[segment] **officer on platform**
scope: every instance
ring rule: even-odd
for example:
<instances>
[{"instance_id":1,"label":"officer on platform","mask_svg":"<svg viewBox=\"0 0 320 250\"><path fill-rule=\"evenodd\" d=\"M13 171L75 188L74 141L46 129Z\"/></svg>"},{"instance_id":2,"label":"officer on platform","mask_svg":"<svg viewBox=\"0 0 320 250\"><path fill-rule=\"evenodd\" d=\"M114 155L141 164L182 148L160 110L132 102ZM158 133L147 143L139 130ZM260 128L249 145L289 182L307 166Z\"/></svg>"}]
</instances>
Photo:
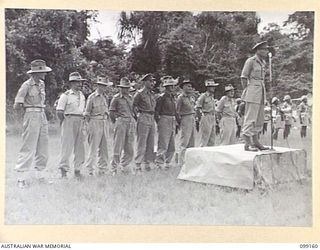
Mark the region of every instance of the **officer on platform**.
<instances>
[{"instance_id":1,"label":"officer on platform","mask_svg":"<svg viewBox=\"0 0 320 250\"><path fill-rule=\"evenodd\" d=\"M249 151L266 150L270 148L264 146L259 142L258 138L258 134L262 131L264 120L264 107L266 99L266 93L264 81L265 77L265 73L266 63L264 59L267 55L269 51L269 48L266 41L264 41L255 45L252 49L255 53L255 55L247 59L244 65L241 76L241 82L244 89L241 99L245 101L246 103L243 128L243 138L245 142L244 150Z\"/></svg>"}]
</instances>

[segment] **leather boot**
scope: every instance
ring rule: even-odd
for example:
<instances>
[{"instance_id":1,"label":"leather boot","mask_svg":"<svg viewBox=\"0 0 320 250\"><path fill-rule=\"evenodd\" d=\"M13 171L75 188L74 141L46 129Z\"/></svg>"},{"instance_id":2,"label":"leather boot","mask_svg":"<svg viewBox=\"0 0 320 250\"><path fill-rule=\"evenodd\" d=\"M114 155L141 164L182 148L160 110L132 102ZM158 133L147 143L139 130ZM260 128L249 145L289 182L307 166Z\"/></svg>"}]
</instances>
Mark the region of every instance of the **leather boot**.
<instances>
[{"instance_id":1,"label":"leather boot","mask_svg":"<svg viewBox=\"0 0 320 250\"><path fill-rule=\"evenodd\" d=\"M249 136L243 134L242 136L245 142L244 149L245 151L249 151L256 152L259 150L254 146L252 144Z\"/></svg>"},{"instance_id":2,"label":"leather boot","mask_svg":"<svg viewBox=\"0 0 320 250\"><path fill-rule=\"evenodd\" d=\"M271 148L263 146L259 141L258 139L258 135L253 135L255 136L252 136L254 146L260 150L268 150Z\"/></svg>"}]
</instances>

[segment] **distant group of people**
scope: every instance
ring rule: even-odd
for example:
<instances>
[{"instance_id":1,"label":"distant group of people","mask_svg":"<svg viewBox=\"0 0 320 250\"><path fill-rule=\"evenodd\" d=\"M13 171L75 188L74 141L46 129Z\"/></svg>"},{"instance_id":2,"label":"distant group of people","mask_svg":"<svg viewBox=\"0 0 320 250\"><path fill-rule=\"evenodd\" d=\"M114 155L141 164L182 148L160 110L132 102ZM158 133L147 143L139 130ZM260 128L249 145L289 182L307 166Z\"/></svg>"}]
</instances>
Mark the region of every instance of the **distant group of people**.
<instances>
[{"instance_id":1,"label":"distant group of people","mask_svg":"<svg viewBox=\"0 0 320 250\"><path fill-rule=\"evenodd\" d=\"M82 178L84 166L87 170L89 175L104 175L109 172L114 176L120 172L124 172L133 160L132 173L136 175L141 175L142 171L149 171L153 168L168 169L172 167L175 153L176 133L180 131L178 155L178 165L182 166L185 162L185 155L186 149L195 146L195 136L198 128L200 140L199 147L216 146L216 128L220 130L221 145L235 144L240 136L245 141L244 150L249 151L267 150L268 148L261 144L258 137L264 126L265 96L264 77L265 63L263 59L267 50L266 41L256 45L253 49L256 54L247 60L244 66L241 77L244 90L241 99L234 100L234 87L230 85L225 85L225 94L218 102L214 97L215 89L220 84L211 79L206 79L204 83L206 90L202 95L195 92L193 82L187 79L180 82L171 76L165 76L161 78L161 86L163 90L159 93L154 93L155 79L152 74L146 74L139 79L140 89L134 89L131 81L126 77L121 78L118 86L111 83L106 76L98 75L94 83L94 91L86 98L81 90L84 80L78 72L69 73L69 89L61 94L55 105L56 113L61 125L61 149L58 167L62 178L67 178L70 173L70 155L74 155L74 167L73 171L76 178ZM31 62L30 79L23 83L16 96L14 107L18 110L24 110L23 135L23 144L19 153L15 169L19 174L18 181L19 187L27 186L26 175L34 159L35 167L39 179L43 179L42 173L47 164L49 152L48 147L48 125L44 111L45 105L45 75L52 70L42 59ZM308 109L304 98L299 106L301 122L307 126L306 115ZM278 110L276 102L272 101L276 113L289 114L289 103L285 97L286 104ZM277 121L277 115L275 115L274 135L278 132ZM286 122L285 126L286 136L289 136L290 128ZM112 156L108 155L108 147L112 147ZM300 136L306 136L305 127ZM88 142L87 151L84 142ZM113 127L111 135L109 126ZM179 93L175 93L178 85Z\"/></svg>"},{"instance_id":2,"label":"distant group of people","mask_svg":"<svg viewBox=\"0 0 320 250\"><path fill-rule=\"evenodd\" d=\"M272 101L271 106L266 106L265 111L265 128L271 119L271 111L272 109L273 124L273 128L272 135L275 140L277 140L280 129L283 129L283 139L287 139L293 126L294 122L298 122L300 125L300 134L301 138L306 137L307 133L307 128L311 122L310 109L308 105L308 99L306 95L304 95L294 101L300 102L296 107L296 118L293 113L294 109L292 100L290 95L285 95L282 104L278 97L273 97ZM265 129L262 131L264 132L267 130Z\"/></svg>"}]
</instances>

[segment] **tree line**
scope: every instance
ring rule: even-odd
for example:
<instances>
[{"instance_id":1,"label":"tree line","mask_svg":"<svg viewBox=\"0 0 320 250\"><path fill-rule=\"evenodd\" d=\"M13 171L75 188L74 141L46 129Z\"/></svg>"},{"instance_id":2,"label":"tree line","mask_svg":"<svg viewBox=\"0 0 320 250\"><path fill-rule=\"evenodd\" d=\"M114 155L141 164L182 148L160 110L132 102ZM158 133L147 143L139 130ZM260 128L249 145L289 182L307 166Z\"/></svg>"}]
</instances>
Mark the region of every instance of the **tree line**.
<instances>
[{"instance_id":1,"label":"tree line","mask_svg":"<svg viewBox=\"0 0 320 250\"><path fill-rule=\"evenodd\" d=\"M256 12L204 12L196 13L190 12L136 11L120 13L118 22L119 28L118 36L121 43L117 44L109 38L102 38L95 41L89 40L90 30L89 23L97 21L98 11L47 10L29 9L5 9L6 47L6 89L7 105L11 104L20 86L27 78L26 73L32 60L39 58L43 58L54 71L48 75L46 87L48 104L52 105L68 79L68 74L73 71L78 71L86 78L93 82L97 74L105 74L114 82L118 82L121 77L128 76L133 80L138 75L151 72L155 74L159 84L160 77L164 75L191 79L195 84L196 91L204 91L203 81L210 76L221 83L217 90L217 97L223 96L224 84L232 84L236 89L236 95L240 97L241 91L240 76L243 64L247 57L253 54L251 49L254 44L262 40L267 40L275 49L276 53L273 59L273 93L282 96L289 93L294 99L312 91L314 19L314 12L294 12L282 26L272 23L259 35L258 30L258 25L261 21ZM282 33L283 27L291 28L290 32ZM270 94L270 84L266 85Z\"/></svg>"}]
</instances>

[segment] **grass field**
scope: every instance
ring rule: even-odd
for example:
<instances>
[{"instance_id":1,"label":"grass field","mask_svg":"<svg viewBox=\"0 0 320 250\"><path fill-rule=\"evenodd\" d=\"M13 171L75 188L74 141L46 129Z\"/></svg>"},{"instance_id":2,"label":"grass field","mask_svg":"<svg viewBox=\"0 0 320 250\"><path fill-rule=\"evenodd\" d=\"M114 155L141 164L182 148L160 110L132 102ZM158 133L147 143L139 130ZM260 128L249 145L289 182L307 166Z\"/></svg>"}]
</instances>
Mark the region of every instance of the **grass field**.
<instances>
[{"instance_id":1,"label":"grass field","mask_svg":"<svg viewBox=\"0 0 320 250\"><path fill-rule=\"evenodd\" d=\"M176 179L180 169L176 166L167 171L161 170L153 170L140 176L134 176L130 174L120 174L115 176L91 177L87 176L81 181L71 178L67 180L60 179L58 168L60 144L57 125L51 125L49 147L50 152L49 163L45 173L46 177L53 181L53 185L34 182L28 189L19 189L16 184L16 176L13 170L21 141L20 135L8 127L6 142L5 224L183 224L206 225L250 225L295 226L312 226L312 187L311 178L299 183L282 184L262 195L258 188L248 193L241 190L211 185L182 181ZM308 138L302 141L299 135L299 130L293 129L288 142L282 140L282 131L278 141L275 141L275 146L280 146L296 148L304 148L308 153L308 165L309 173L311 177L311 130L308 129ZM263 136L262 141L267 142L270 136Z\"/></svg>"}]
</instances>

